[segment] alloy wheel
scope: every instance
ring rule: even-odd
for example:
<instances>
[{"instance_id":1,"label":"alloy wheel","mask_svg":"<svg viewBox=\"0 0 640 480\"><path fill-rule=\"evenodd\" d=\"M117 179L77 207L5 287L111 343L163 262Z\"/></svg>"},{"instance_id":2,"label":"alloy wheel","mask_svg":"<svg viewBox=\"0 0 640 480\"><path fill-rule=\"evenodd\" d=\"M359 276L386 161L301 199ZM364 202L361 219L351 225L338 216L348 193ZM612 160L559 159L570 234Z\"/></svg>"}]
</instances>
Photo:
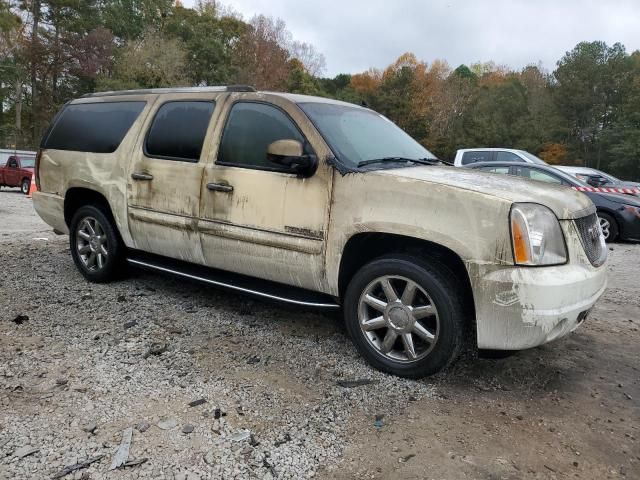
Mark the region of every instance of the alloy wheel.
<instances>
[{"instance_id":1,"label":"alloy wheel","mask_svg":"<svg viewBox=\"0 0 640 480\"><path fill-rule=\"evenodd\" d=\"M610 235L610 227L611 227L610 223L607 219L599 217L599 223L605 240L609 240L608 239Z\"/></svg>"},{"instance_id":2,"label":"alloy wheel","mask_svg":"<svg viewBox=\"0 0 640 480\"><path fill-rule=\"evenodd\" d=\"M437 342L440 329L439 316L435 305L425 290L414 281L402 276L382 276L369 283L361 295L358 306L358 320L363 335L379 354L396 362L411 363L421 360L429 354Z\"/></svg>"},{"instance_id":3,"label":"alloy wheel","mask_svg":"<svg viewBox=\"0 0 640 480\"><path fill-rule=\"evenodd\" d=\"M78 224L76 232L76 245L78 256L88 271L97 271L103 269L106 263L109 253L109 247L107 237L101 224L94 217L84 217Z\"/></svg>"}]
</instances>

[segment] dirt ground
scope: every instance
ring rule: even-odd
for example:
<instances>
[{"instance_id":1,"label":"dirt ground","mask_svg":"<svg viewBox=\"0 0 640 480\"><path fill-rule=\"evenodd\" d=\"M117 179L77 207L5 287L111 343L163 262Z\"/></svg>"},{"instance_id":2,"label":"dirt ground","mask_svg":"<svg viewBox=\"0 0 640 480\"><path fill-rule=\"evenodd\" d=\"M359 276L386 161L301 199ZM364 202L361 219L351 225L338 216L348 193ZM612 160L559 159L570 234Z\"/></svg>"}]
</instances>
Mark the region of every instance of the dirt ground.
<instances>
[{"instance_id":1,"label":"dirt ground","mask_svg":"<svg viewBox=\"0 0 640 480\"><path fill-rule=\"evenodd\" d=\"M54 235L34 214L31 202L14 189L0 191L0 478L51 478L68 465L104 455L98 461L63 478L142 478L191 479L217 478L562 479L640 479L640 244L615 244L611 246L609 288L584 325L573 334L554 343L499 360L478 359L468 354L446 373L419 381L399 379L372 370L356 355L337 316L285 308L153 274L134 272L127 278L109 285L88 285L72 265L66 238ZM147 460L143 463L116 470L108 469L126 428L135 426L129 460ZM350 388L340 382L365 378L372 383ZM207 402L191 408L187 403L202 398Z\"/></svg>"}]
</instances>

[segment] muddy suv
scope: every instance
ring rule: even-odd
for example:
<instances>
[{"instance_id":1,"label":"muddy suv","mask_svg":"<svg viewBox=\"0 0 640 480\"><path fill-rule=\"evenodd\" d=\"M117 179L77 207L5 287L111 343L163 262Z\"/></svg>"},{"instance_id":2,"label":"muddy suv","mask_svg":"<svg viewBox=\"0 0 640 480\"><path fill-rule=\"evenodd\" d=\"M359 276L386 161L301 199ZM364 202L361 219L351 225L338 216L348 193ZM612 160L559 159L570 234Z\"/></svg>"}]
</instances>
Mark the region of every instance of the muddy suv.
<instances>
[{"instance_id":1,"label":"muddy suv","mask_svg":"<svg viewBox=\"0 0 640 480\"><path fill-rule=\"evenodd\" d=\"M444 166L428 151L384 117L371 110L343 102L300 95L256 92L248 86L111 92L90 95L68 103L55 118L43 140L38 158L36 212L57 231L69 234L72 256L79 270L90 281L105 282L121 272L126 263L308 308L342 308L347 328L359 352L376 368L402 376L419 377L439 371L457 357L465 338L473 338L478 349L520 350L552 341L576 329L606 287L606 250L592 203L583 194L534 182Z\"/></svg>"}]
</instances>

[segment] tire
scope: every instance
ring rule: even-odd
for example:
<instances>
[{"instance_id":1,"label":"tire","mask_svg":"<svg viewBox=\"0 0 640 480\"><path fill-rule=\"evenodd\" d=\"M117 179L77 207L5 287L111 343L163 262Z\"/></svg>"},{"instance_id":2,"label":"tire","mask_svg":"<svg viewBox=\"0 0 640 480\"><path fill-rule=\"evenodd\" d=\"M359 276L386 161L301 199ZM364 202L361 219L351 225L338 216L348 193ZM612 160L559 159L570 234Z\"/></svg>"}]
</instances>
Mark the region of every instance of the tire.
<instances>
[{"instance_id":1,"label":"tire","mask_svg":"<svg viewBox=\"0 0 640 480\"><path fill-rule=\"evenodd\" d=\"M121 271L123 264L125 247L115 226L113 219L109 212L99 205L87 205L78 209L73 216L70 227L70 250L75 264L84 277L91 282L104 283L115 279ZM90 234L92 229L96 235Z\"/></svg>"},{"instance_id":2,"label":"tire","mask_svg":"<svg viewBox=\"0 0 640 480\"><path fill-rule=\"evenodd\" d=\"M21 191L24 195L28 195L29 193L30 188L31 184L31 180L27 178L26 178L22 180L21 185Z\"/></svg>"},{"instance_id":3,"label":"tire","mask_svg":"<svg viewBox=\"0 0 640 480\"><path fill-rule=\"evenodd\" d=\"M451 270L436 259L423 259L416 256L399 254L379 258L365 265L355 274L347 288L343 305L346 327L358 351L373 367L385 372L408 378L419 378L437 373L449 365L458 357L463 343L466 300L461 293L466 291ZM400 303L389 301L387 280ZM410 283L414 284L413 301L408 301L407 288ZM412 339L408 347L407 333Z\"/></svg>"},{"instance_id":4,"label":"tire","mask_svg":"<svg viewBox=\"0 0 640 480\"><path fill-rule=\"evenodd\" d=\"M619 235L619 229L616 220L609 214L602 212L598 212L597 215L607 243L613 243L618 239Z\"/></svg>"}]
</instances>

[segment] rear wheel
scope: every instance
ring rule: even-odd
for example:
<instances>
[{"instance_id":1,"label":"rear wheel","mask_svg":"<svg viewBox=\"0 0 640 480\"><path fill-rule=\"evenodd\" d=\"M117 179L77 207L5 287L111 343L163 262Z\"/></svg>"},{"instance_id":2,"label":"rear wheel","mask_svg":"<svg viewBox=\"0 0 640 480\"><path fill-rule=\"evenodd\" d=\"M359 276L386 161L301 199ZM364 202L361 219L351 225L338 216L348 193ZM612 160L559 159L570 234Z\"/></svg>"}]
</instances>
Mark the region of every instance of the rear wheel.
<instances>
[{"instance_id":1,"label":"rear wheel","mask_svg":"<svg viewBox=\"0 0 640 480\"><path fill-rule=\"evenodd\" d=\"M345 297L344 308L346 326L359 352L377 369L404 377L417 378L433 374L443 369L458 356L463 341L464 309L465 299L459 297L461 290L455 276L446 266L435 260L426 261L418 257L403 255L395 255L374 260L360 269L349 284Z\"/></svg>"},{"instance_id":2,"label":"rear wheel","mask_svg":"<svg viewBox=\"0 0 640 480\"><path fill-rule=\"evenodd\" d=\"M26 195L28 195L30 188L31 184L31 180L27 178L26 178L22 180L21 185L21 192Z\"/></svg>"},{"instance_id":3,"label":"rear wheel","mask_svg":"<svg viewBox=\"0 0 640 480\"><path fill-rule=\"evenodd\" d=\"M109 281L116 277L122 265L124 253L124 246L111 218L112 217L97 205L88 205L79 208L72 218L70 229L70 247L74 263L86 279L92 282L100 283Z\"/></svg>"},{"instance_id":4,"label":"rear wheel","mask_svg":"<svg viewBox=\"0 0 640 480\"><path fill-rule=\"evenodd\" d=\"M599 221L600 226L602 230L605 241L609 243L614 242L618 239L619 231L616 220L610 215L606 213L602 212L598 212L597 214Z\"/></svg>"}]
</instances>

